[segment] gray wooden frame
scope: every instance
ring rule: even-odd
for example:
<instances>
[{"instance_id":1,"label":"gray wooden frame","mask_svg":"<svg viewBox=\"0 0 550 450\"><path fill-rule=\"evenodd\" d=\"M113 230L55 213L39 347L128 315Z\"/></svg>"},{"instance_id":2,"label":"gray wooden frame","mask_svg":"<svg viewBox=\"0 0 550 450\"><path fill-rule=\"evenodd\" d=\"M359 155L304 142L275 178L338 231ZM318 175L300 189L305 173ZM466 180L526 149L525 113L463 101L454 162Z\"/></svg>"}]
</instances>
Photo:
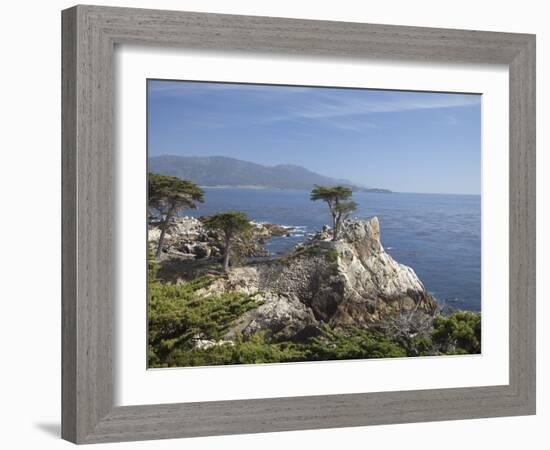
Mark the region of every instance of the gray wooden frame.
<instances>
[{"instance_id":1,"label":"gray wooden frame","mask_svg":"<svg viewBox=\"0 0 550 450\"><path fill-rule=\"evenodd\" d=\"M76 6L62 12L62 148L63 235L62 256L62 438L78 443L87 443L308 429L534 414L535 406L535 41L534 35L319 21L88 6ZM373 57L399 59L496 64L506 64L509 69L510 93L510 342L510 379L508 385L498 386L212 402L114 407L112 361L114 273L113 254L113 103L113 47L120 42L200 49L356 58Z\"/></svg>"}]
</instances>

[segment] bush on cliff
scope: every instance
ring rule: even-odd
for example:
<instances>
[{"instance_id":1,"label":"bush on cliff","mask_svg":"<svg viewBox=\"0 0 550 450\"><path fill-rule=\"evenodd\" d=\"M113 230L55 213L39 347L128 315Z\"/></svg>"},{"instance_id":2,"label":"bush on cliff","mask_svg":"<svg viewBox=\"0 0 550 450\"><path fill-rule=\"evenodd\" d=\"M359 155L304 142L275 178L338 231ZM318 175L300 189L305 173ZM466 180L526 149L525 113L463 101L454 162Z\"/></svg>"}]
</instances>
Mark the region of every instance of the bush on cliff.
<instances>
[{"instance_id":1,"label":"bush on cliff","mask_svg":"<svg viewBox=\"0 0 550 450\"><path fill-rule=\"evenodd\" d=\"M432 338L437 352L445 354L474 354L481 353L481 314L467 311L459 311L446 316L439 315L434 318L433 322L434 330L432 333Z\"/></svg>"},{"instance_id":2,"label":"bush on cliff","mask_svg":"<svg viewBox=\"0 0 550 450\"><path fill-rule=\"evenodd\" d=\"M213 281L213 277L203 277L186 284L178 285L163 284L155 281L148 283L148 326L149 360L150 366L158 366L162 364L174 349L191 349L195 338L219 340L234 321L247 311L258 307L259 303L251 296L234 293L227 293L216 296L207 297L199 295L197 291L206 287Z\"/></svg>"},{"instance_id":3,"label":"bush on cliff","mask_svg":"<svg viewBox=\"0 0 550 450\"><path fill-rule=\"evenodd\" d=\"M265 332L260 332L249 336L236 335L234 341L215 345L207 348L197 348L190 350L179 348L173 351L166 360L166 365L170 367L239 364L251 364L270 363L293 362L307 360L302 346L290 342L272 343Z\"/></svg>"},{"instance_id":4,"label":"bush on cliff","mask_svg":"<svg viewBox=\"0 0 550 450\"><path fill-rule=\"evenodd\" d=\"M308 348L306 354L309 360L335 360L352 359L383 358L400 357L407 356L405 349L395 342L391 340L381 332L354 328L345 331L337 331L326 326L322 328L322 333L319 337L311 338L308 343Z\"/></svg>"},{"instance_id":5,"label":"bush on cliff","mask_svg":"<svg viewBox=\"0 0 550 450\"><path fill-rule=\"evenodd\" d=\"M405 349L390 340L378 332L356 329L343 332L332 330L328 326L323 328L319 337L309 339L301 344L288 341L274 342L267 332L261 332L248 336L237 334L232 342L220 343L204 348L189 349L184 346L173 347L166 355L162 361L157 361L153 366L160 367L173 367L239 364L275 363L307 361L342 360L356 359L402 357L407 355Z\"/></svg>"},{"instance_id":6,"label":"bush on cliff","mask_svg":"<svg viewBox=\"0 0 550 450\"><path fill-rule=\"evenodd\" d=\"M236 238L244 233L250 232L252 225L246 214L240 211L225 211L213 215L206 218L204 222L204 226L211 231L219 231L224 235L223 242L224 251L223 268L225 272L228 272L229 268L231 254Z\"/></svg>"},{"instance_id":7,"label":"bush on cliff","mask_svg":"<svg viewBox=\"0 0 550 450\"><path fill-rule=\"evenodd\" d=\"M380 330L387 338L396 343L405 350L408 356L423 356L467 354L481 353L481 314L467 311L456 311L447 315L437 315L433 316L420 312L408 313L389 318L377 325L376 329Z\"/></svg>"},{"instance_id":8,"label":"bush on cliff","mask_svg":"<svg viewBox=\"0 0 550 450\"><path fill-rule=\"evenodd\" d=\"M245 336L237 332L230 343L221 340L234 322L246 312L261 305L253 296L231 293L206 297L198 292L213 282L214 277L203 277L186 284L176 285L164 284L155 279L156 268L153 263L149 268L148 325L149 349L148 353L149 367L173 367L290 362L357 359L481 353L481 317L479 313L457 311L447 316L438 315L430 319L429 329L417 326L418 319L412 326L403 327L401 322L392 322L393 329L398 323L401 333L390 332L388 327L368 330L356 328L337 330L325 325L321 328L319 336L310 338L302 342L278 341L267 331ZM209 341L205 346L196 346L197 339Z\"/></svg>"}]
</instances>

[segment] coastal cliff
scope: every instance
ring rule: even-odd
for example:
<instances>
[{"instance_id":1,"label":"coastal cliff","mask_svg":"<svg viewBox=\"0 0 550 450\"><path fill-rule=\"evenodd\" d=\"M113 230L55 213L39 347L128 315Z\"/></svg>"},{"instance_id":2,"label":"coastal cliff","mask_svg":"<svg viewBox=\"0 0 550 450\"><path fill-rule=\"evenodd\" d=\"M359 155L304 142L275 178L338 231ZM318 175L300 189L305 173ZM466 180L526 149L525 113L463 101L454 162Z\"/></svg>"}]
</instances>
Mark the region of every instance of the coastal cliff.
<instances>
[{"instance_id":1,"label":"coastal cliff","mask_svg":"<svg viewBox=\"0 0 550 450\"><path fill-rule=\"evenodd\" d=\"M204 230L204 219L177 218L172 225L160 258L150 261L148 306L150 351L148 360L151 367L165 367L352 359L481 353L481 322L479 314L463 311L442 315L437 303L411 268L397 262L384 249L380 242L380 222L375 218L342 221L337 240L333 241L331 231L327 226L283 256L250 257L234 264L224 272L220 259L219 236ZM272 237L285 232L285 227L255 223L246 240L242 240L241 245L256 252ZM198 254L192 250L198 243L208 248L207 255ZM150 244L159 238L154 225L150 230Z\"/></svg>"},{"instance_id":2,"label":"coastal cliff","mask_svg":"<svg viewBox=\"0 0 550 450\"><path fill-rule=\"evenodd\" d=\"M348 220L342 223L340 238L336 241L330 241L327 231L319 233L287 256L232 269L225 277L220 277L205 290L206 295L234 292L254 295L261 306L244 314L226 336L229 340L236 331L249 335L265 329L288 338L301 338L315 335L322 324L327 324L333 327L367 327L391 316L413 311L433 314L437 306L435 299L428 293L415 273L411 268L398 263L384 250L380 240L379 220L375 217L369 220Z\"/></svg>"}]
</instances>

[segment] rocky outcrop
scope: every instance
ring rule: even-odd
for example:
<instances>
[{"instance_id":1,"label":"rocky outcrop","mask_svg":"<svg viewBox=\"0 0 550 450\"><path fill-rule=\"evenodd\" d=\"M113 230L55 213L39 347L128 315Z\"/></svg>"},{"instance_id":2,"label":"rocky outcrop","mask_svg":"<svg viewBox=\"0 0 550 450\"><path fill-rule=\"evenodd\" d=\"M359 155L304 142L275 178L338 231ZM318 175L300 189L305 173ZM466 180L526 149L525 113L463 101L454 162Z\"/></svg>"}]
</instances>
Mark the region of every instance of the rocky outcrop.
<instances>
[{"instance_id":1,"label":"rocky outcrop","mask_svg":"<svg viewBox=\"0 0 550 450\"><path fill-rule=\"evenodd\" d=\"M202 220L192 217L175 217L171 221L165 236L161 255L161 259L173 258L182 259L204 259L221 257L223 253L223 239L219 232L205 230ZM264 247L265 242L275 236L285 236L289 235L289 229L280 225L265 223L252 222L253 227L249 235L238 238L234 245L235 253L245 258L262 257L269 256L269 252ZM161 232L158 223L150 223L148 230L148 239L154 249L156 248Z\"/></svg>"},{"instance_id":2,"label":"rocky outcrop","mask_svg":"<svg viewBox=\"0 0 550 450\"><path fill-rule=\"evenodd\" d=\"M327 229L309 240L290 255L273 260L261 261L246 267L232 269L226 277L219 279L208 288L210 294L229 291L254 294L261 303L260 307L245 314L228 334L227 339L236 331L251 333L261 330L269 330L287 338L299 338L313 335L321 324L326 323L336 328L351 326L367 327L387 318L404 312L419 311L431 314L435 311L437 304L412 269L397 262L381 246L379 222L376 217L369 220L348 220L342 223L339 238L336 242L331 241Z\"/></svg>"},{"instance_id":3,"label":"rocky outcrop","mask_svg":"<svg viewBox=\"0 0 550 450\"><path fill-rule=\"evenodd\" d=\"M379 220L376 217L368 221L353 220L344 222L340 234L340 239L334 243L326 239L314 241L309 245L316 245L334 252L338 255L335 272L336 285L341 286L341 300L335 304L334 300L325 296L314 298L312 306L323 317L334 323L359 325L371 323L387 316L405 311L420 310L431 313L435 310L437 304L435 300L426 290L412 268L397 262L384 250L380 241Z\"/></svg>"},{"instance_id":4,"label":"rocky outcrop","mask_svg":"<svg viewBox=\"0 0 550 450\"><path fill-rule=\"evenodd\" d=\"M214 295L227 292L237 292L249 295L254 295L260 306L244 314L227 334L226 339L230 339L238 331L248 335L264 330L279 334L285 337L292 337L299 336L306 327L317 327L319 323L312 310L296 293L290 292L286 293L278 289L266 289L261 275L266 266L260 264L253 267L244 267L233 269L223 278L219 278L201 294Z\"/></svg>"}]
</instances>

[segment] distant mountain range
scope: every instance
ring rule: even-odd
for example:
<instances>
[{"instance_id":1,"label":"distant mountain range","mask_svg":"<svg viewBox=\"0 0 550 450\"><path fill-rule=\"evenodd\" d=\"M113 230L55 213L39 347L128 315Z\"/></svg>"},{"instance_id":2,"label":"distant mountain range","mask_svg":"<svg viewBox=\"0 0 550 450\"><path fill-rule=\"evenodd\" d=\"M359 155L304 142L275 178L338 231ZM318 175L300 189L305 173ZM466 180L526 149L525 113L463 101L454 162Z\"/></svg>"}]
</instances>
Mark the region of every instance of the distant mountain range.
<instances>
[{"instance_id":1,"label":"distant mountain range","mask_svg":"<svg viewBox=\"0 0 550 450\"><path fill-rule=\"evenodd\" d=\"M392 191L386 189L370 188L354 185L348 181L329 177L315 173L300 166L288 165L266 166L232 158L219 156L204 157L164 155L148 159L148 171L165 175L169 175L191 180L201 186L221 186L267 188L294 189L310 190L315 184L324 185L343 185L349 187L358 192L390 193Z\"/></svg>"}]
</instances>

